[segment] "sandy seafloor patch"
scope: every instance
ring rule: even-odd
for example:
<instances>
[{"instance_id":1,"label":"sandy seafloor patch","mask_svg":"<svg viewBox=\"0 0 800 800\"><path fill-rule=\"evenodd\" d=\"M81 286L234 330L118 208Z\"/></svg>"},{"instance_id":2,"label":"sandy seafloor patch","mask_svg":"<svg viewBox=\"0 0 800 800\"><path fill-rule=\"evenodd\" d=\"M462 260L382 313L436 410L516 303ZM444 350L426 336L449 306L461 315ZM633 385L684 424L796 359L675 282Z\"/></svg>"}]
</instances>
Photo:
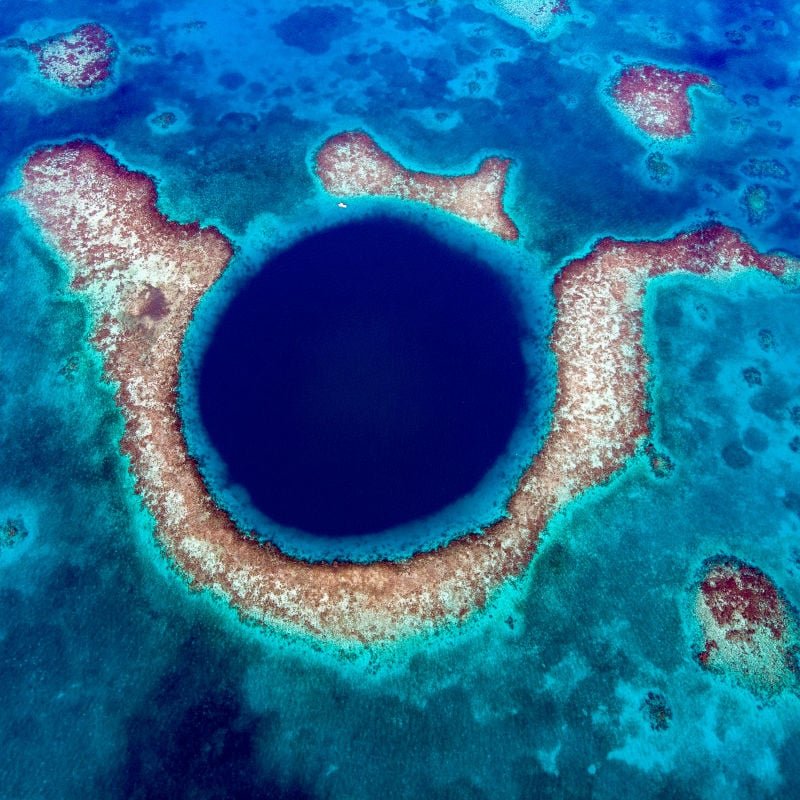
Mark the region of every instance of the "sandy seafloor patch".
<instances>
[{"instance_id":1,"label":"sandy seafloor patch","mask_svg":"<svg viewBox=\"0 0 800 800\"><path fill-rule=\"evenodd\" d=\"M86 338L88 318L83 304L67 291L65 273L10 198L0 203L0 386L0 519L22 519L28 538L0 552L0 796L10 798L535 798L796 797L800 789L800 700L792 691L766 699L699 667L692 592L702 560L724 552L758 566L800 605L800 453L791 446L800 429L790 410L800 405L799 295L767 278L744 276L721 283L672 277L650 286L646 301L646 343L653 360L652 406L655 441L676 463L672 475L658 480L641 456L608 486L590 491L550 523L531 569L470 623L425 642L346 658L243 625L213 597L191 593L162 559L118 448L123 421ZM157 180L161 209L178 220L218 224L244 255L301 232L324 198L309 169L311 153L332 133L362 127L411 167L444 172L472 171L484 154L514 159L506 207L522 233L514 248L538 277L548 278L602 235L633 239L663 238L681 228L714 218L739 229L757 247L798 253L800 73L796 52L800 15L788 2L757 9L725 3L584 2L555 38L544 39L491 13L490 2L322 2L328 20L299 48L283 2L49 3L1 4L0 37L36 40L93 20L112 30L120 50L111 84L97 94L77 96L45 84L19 48L0 51L0 156L6 189L17 187L22 159L38 145L87 136ZM705 72L718 91L693 93L695 135L684 142L648 143L609 110L608 84L622 65L641 62ZM644 704L649 691L662 694L671 712L666 730L654 730ZM765 187L768 201L757 214L744 203L752 186ZM655 180L647 158L655 153L670 167ZM752 158L784 165L753 176ZM177 117L171 130L152 123L165 110Z\"/></svg>"}]
</instances>

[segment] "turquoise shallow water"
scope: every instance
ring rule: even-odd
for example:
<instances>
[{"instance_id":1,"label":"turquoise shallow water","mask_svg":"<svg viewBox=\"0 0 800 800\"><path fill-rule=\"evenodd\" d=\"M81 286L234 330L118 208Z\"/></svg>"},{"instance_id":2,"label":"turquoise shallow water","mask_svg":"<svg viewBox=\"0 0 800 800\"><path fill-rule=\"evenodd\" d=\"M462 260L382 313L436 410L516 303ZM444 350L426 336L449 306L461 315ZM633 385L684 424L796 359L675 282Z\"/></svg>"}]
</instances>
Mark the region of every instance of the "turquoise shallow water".
<instances>
[{"instance_id":1,"label":"turquoise shallow water","mask_svg":"<svg viewBox=\"0 0 800 800\"><path fill-rule=\"evenodd\" d=\"M1 796L15 799L93 797L636 798L795 797L800 787L800 703L791 691L766 700L697 666L698 632L691 610L693 584L704 559L725 552L763 568L795 604L800 603L800 456L797 451L800 380L798 295L769 278L746 276L721 283L673 277L651 284L646 297L646 341L654 375L650 395L655 442L676 464L671 476L658 480L642 455L610 483L581 497L550 523L532 567L469 624L425 642L340 656L244 625L211 595L192 593L163 560L118 446L123 422L87 337L88 316L82 302L67 291L65 271L8 196L0 203L0 375L0 518L24 525L28 537L0 550ZM584 2L556 37L545 41L483 2L318 2L328 15L306 40L284 3L81 3L54 5L48 3L2 4L0 37L35 40L91 20L107 25L121 46L113 81L98 95L74 96L35 79L32 63L15 47L0 51L0 156L6 190L18 186L21 161L36 145L87 136L157 181L161 209L178 220L218 224L234 243L243 267L316 225L326 200L308 167L314 150L333 132L363 127L408 166L446 172L472 171L485 154L513 158L506 208L522 231L513 253L526 281L545 288L569 258L585 253L597 237L662 238L685 226L716 218L739 229L757 248L800 252L797 212L799 82L795 48L800 20L788 3L756 8L733 4ZM648 145L608 110L607 86L620 65L640 61L705 71L720 88L694 94L696 135L685 143ZM666 730L653 729L646 700L650 691L662 695L671 712ZM756 190L768 199L756 215L745 201ZM429 215L450 232L464 229L441 214ZM154 121L165 110L177 115L173 129ZM356 200L357 212L381 204Z\"/></svg>"}]
</instances>

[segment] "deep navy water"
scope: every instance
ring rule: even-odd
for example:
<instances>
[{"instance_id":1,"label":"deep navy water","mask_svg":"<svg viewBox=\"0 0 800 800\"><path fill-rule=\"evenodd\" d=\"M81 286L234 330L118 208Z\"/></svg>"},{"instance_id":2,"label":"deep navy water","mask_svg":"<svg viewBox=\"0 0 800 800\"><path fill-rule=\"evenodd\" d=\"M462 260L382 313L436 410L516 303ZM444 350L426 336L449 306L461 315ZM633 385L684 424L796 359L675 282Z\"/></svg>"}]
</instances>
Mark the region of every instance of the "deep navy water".
<instances>
[{"instance_id":1,"label":"deep navy water","mask_svg":"<svg viewBox=\"0 0 800 800\"><path fill-rule=\"evenodd\" d=\"M411 225L384 216L312 234L270 260L236 295L220 317L202 360L197 389L201 416L209 437L227 467L228 480L245 488L251 503L282 525L332 537L373 533L429 515L472 491L508 446L526 402L540 402L536 386L544 375L528 376L520 342L526 332L510 286L486 265Z\"/></svg>"},{"instance_id":2,"label":"deep navy water","mask_svg":"<svg viewBox=\"0 0 800 800\"><path fill-rule=\"evenodd\" d=\"M243 623L214 594L191 591L162 555L119 448L123 420L88 337L90 315L84 301L68 289L65 266L40 239L12 196L0 201L0 516L28 535L0 552L0 798L11 800L94 798L686 798L794 798L800 794L800 702L795 691L767 698L699 668L691 591L703 560L723 552L759 566L800 606L800 318L797 292L761 275L720 282L675 277L653 283L645 298L645 336L652 374L648 397L655 440L676 466L669 478L656 478L640 453L616 479L573 502L548 525L532 567L468 623L417 643L341 654ZM19 166L37 146L82 137L97 141L129 167L154 177L162 211L180 222L216 223L237 249L229 274L205 297L186 343L184 383L191 381L218 313L261 268L312 234L376 214L391 213L501 270L533 336L521 339L526 383L546 344L552 282L559 269L605 235L634 239L660 238L712 219L734 226L760 250L778 248L800 255L798 9L790 3L582 1L557 35L543 38L488 0L287 2L0 1L0 39L36 40L93 20L111 29L121 49L110 86L96 95L68 95L37 78L33 62L14 46L0 49L0 160L6 192L19 186ZM364 128L408 167L455 174L474 170L486 154L512 158L506 208L521 230L519 243L502 243L444 214L392 201L352 200L344 210L321 190L310 167L312 154L329 135ZM635 135L607 108L607 83L622 64L642 61L706 71L718 88L693 94L696 135L683 143L653 143ZM526 393L521 417L495 466L440 529L450 532L495 517L539 443L520 434L548 426ZM650 691L662 694L672 712L666 729L653 729L644 704ZM767 200L755 215L746 200L754 192ZM187 407L187 419L203 452L202 432ZM156 122L166 110L177 119L167 130ZM407 529L411 549L421 531Z\"/></svg>"}]
</instances>

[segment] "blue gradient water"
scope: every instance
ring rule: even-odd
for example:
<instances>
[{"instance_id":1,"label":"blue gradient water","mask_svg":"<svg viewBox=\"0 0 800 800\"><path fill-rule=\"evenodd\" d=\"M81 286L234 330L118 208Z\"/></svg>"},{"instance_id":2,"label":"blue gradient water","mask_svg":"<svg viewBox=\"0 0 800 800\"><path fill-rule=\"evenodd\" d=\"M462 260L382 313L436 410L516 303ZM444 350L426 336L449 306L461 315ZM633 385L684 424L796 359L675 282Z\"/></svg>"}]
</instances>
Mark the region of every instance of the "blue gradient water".
<instances>
[{"instance_id":1,"label":"blue gradient water","mask_svg":"<svg viewBox=\"0 0 800 800\"><path fill-rule=\"evenodd\" d=\"M337 226L307 237L268 261L238 292L221 314L203 354L193 393L211 446L224 464L228 482L243 488L251 504L274 522L326 537L372 534L430 516L473 490L505 452L526 406L549 404L551 394L543 364L533 365L528 376L521 341L528 333L511 284L488 265L438 239L421 228L390 217L377 217ZM269 523L257 533L270 539ZM540 432L525 431L534 443ZM492 492L503 494L503 485L495 485Z\"/></svg>"},{"instance_id":2,"label":"blue gradient water","mask_svg":"<svg viewBox=\"0 0 800 800\"><path fill-rule=\"evenodd\" d=\"M590 492L550 523L532 569L472 622L429 641L345 659L243 624L212 595L192 593L160 553L118 447L123 421L87 338L88 310L68 291L65 271L10 198L0 202L0 421L0 520L23 520L28 537L0 551L0 736L0 796L9 798L308 797L347 798L559 797L636 798L795 797L800 791L800 703L793 692L765 701L700 669L693 656L692 582L703 559L723 551L757 564L799 605L800 461L797 451L800 381L798 294L762 276L716 284L680 278L653 284L646 297L646 344L653 361L650 400L656 441L677 465L671 477L658 480L641 457L610 484ZM177 220L219 224L251 266L316 225L327 199L308 168L312 154L330 133L362 127L411 167L455 173L474 170L482 156L495 153L513 158L507 208L522 230L519 244L496 246L526 286L546 287L566 259L585 252L599 235L653 239L712 218L739 228L755 246L800 252L797 137L800 89L796 53L800 21L791 4L585 2L556 38L544 42L481 2L317 2L316 26L285 3L30 2L1 4L0 37L36 39L92 19L111 28L120 45L116 82L101 95L77 98L36 80L32 64L13 47L0 51L0 158L6 191L18 187L21 160L39 144L87 136L157 180L161 209ZM706 70L719 89L694 93L696 136L688 142L657 146L631 136L607 109L607 82L624 60ZM643 704L653 691L663 694L673 714L667 730L653 730ZM768 188L769 210L757 219L742 200L753 185ZM748 174L750 159L776 159L789 173ZM670 168L668 180L654 180L647 162L656 152ZM153 120L170 108L181 123L163 131ZM425 223L463 231L440 214L426 213ZM365 200L350 207L364 214L390 205ZM760 370L760 386L742 379L747 368Z\"/></svg>"}]
</instances>

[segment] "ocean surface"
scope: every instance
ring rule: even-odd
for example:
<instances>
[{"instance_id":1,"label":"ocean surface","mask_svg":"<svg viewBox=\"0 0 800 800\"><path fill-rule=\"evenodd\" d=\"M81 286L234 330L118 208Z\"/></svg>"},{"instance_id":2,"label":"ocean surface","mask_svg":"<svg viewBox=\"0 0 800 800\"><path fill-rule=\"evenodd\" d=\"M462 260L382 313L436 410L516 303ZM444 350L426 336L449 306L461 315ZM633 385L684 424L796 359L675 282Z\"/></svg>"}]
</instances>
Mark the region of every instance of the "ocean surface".
<instances>
[{"instance_id":1,"label":"ocean surface","mask_svg":"<svg viewBox=\"0 0 800 800\"><path fill-rule=\"evenodd\" d=\"M300 559L399 561L495 522L546 435L555 398L555 366L547 342L554 322L553 281L566 264L587 254L600 238L656 241L716 220L735 229L758 250L800 256L800 8L790 3L571 1L544 27L530 13L544 4L522 0L412 0L112 2L0 2L0 564L0 799L91 798L381 798L792 798L800 796L800 682L768 693L704 665L694 598L706 560L724 556L755 566L776 584L793 620L800 598L800 300L796 286L748 272L725 282L672 274L649 283L644 302L644 345L650 360L647 405L660 470L642 448L608 481L575 498L548 522L530 567L463 623L417 639L348 651L245 621L212 592L194 590L164 556L120 446L125 421L92 344L87 301L70 289L66 267L14 197L25 161L39 148L77 139L95 141L125 166L154 180L160 210L172 220L216 226L234 245L232 265L203 299L186 335L178 397L189 447L216 501L242 525ZM521 233L512 243L419 203L368 197L337 205L314 174L313 157L329 136L362 129L409 169L452 175L474 172L487 155L512 159L503 205ZM648 138L615 108L611 87L621 68L639 63L704 74L713 85L691 90L692 133L675 141ZM38 72L33 45L89 22L104 27L117 47L106 81L94 89L64 89Z\"/></svg>"}]
</instances>

